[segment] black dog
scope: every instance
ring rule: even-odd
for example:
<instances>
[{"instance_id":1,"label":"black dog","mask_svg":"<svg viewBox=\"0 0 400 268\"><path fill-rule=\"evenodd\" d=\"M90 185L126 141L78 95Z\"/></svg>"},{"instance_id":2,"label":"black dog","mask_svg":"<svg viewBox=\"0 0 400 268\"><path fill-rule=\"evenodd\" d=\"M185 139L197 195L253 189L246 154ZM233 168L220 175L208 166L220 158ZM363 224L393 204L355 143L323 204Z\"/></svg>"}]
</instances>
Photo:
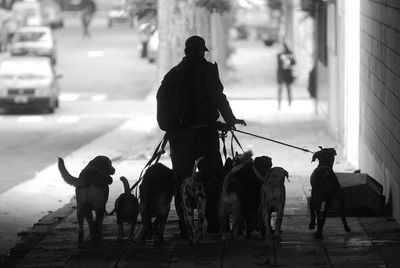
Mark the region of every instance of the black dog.
<instances>
[{"instance_id":1,"label":"black dog","mask_svg":"<svg viewBox=\"0 0 400 268\"><path fill-rule=\"evenodd\" d=\"M170 209L170 204L172 199L174 186L174 171L160 163L156 163L148 168L144 174L142 182L139 187L140 199L139 209L143 224L143 231L141 239L143 242L150 238L154 235L154 244L157 245L164 242L164 231ZM155 218L154 223L152 223L152 218Z\"/></svg>"},{"instance_id":2,"label":"black dog","mask_svg":"<svg viewBox=\"0 0 400 268\"><path fill-rule=\"evenodd\" d=\"M318 159L320 163L311 175L310 180L311 188L312 186L310 205L310 211L311 215L309 227L310 230L315 229L316 219L317 221L317 230L315 234L315 238L322 239L323 237L323 227L330 207L332 203L333 198L337 198L340 202L342 211L341 219L346 232L350 232L351 230L348 225L345 215L345 211L344 198L341 189L341 187L336 175L333 170L333 164L335 159L336 151L334 148L324 148L320 147L320 151L316 152L312 158L312 162ZM324 213L321 213L321 207L324 201L325 203Z\"/></svg>"},{"instance_id":3,"label":"black dog","mask_svg":"<svg viewBox=\"0 0 400 268\"><path fill-rule=\"evenodd\" d=\"M123 226L124 222L130 224L131 226L128 238L129 240L133 240L134 236L134 232L136 224L139 211L139 205L138 200L135 195L131 194L129 183L125 176L120 178L124 186L124 193L120 194L120 196L116 199L115 204L115 208L114 210L116 213L118 229L118 235L117 237L118 241L121 241L124 235L124 230Z\"/></svg>"},{"instance_id":4,"label":"black dog","mask_svg":"<svg viewBox=\"0 0 400 268\"><path fill-rule=\"evenodd\" d=\"M58 159L58 167L62 177L65 182L75 187L77 207L77 216L79 225L78 240L79 244L83 242L84 230L83 225L85 217L89 225L90 237L92 240L97 242L101 240L101 232L103 220L106 211L105 206L107 202L109 193L109 184L111 184L113 180L111 176L116 172L109 158L105 156L97 156L87 164L87 165L81 172L78 178L72 176L65 167L64 160L61 158ZM94 222L92 212L94 210L97 217Z\"/></svg>"}]
</instances>

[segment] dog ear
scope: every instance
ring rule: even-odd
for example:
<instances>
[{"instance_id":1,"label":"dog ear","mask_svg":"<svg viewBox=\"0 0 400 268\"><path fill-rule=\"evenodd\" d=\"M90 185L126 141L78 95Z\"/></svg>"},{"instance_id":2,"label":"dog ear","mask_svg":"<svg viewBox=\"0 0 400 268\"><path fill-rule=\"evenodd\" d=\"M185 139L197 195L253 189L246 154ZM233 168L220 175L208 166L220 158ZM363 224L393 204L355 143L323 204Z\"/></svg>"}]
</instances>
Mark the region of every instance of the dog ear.
<instances>
[{"instance_id":1,"label":"dog ear","mask_svg":"<svg viewBox=\"0 0 400 268\"><path fill-rule=\"evenodd\" d=\"M284 170L284 173L288 181L289 182L290 182L289 178L289 174L288 171Z\"/></svg>"}]
</instances>

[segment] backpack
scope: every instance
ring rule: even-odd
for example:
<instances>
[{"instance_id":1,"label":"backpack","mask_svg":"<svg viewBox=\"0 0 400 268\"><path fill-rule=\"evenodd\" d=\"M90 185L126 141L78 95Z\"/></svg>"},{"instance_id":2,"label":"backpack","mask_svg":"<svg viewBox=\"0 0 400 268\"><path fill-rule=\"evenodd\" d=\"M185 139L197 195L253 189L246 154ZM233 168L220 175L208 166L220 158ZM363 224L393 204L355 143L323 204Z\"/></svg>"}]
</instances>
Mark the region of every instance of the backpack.
<instances>
[{"instance_id":1,"label":"backpack","mask_svg":"<svg viewBox=\"0 0 400 268\"><path fill-rule=\"evenodd\" d=\"M169 132L181 129L193 123L193 119L195 118L197 107L193 88L190 82L191 80L185 72L175 69L176 73L166 76L158 90L157 95L157 121L160 129Z\"/></svg>"}]
</instances>

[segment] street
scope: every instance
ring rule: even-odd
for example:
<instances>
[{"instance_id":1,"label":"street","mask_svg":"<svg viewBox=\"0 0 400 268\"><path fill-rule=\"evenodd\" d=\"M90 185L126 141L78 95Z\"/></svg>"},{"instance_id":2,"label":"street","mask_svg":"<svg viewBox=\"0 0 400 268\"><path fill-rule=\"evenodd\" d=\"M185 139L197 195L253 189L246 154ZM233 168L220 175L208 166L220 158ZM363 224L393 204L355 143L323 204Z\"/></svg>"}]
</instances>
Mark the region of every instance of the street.
<instances>
[{"instance_id":1,"label":"street","mask_svg":"<svg viewBox=\"0 0 400 268\"><path fill-rule=\"evenodd\" d=\"M92 38L82 38L78 17L67 18L65 27L54 32L57 39L58 57L57 72L63 75L60 81L60 108L53 114L44 114L34 111L25 111L0 114L1 131L0 136L0 167L2 174L0 181L0 231L0 255L5 254L7 250L18 238L16 234L30 227L50 210L54 210L69 202L74 189L70 188L66 195L58 197L60 201L55 204L45 199L23 199L16 202L5 197L5 193L14 187L34 178L43 170L55 163L58 156L65 157L85 145L118 127L127 120L149 113L143 105L138 104L153 89L156 66L145 59L141 59L137 50L138 39L136 29L130 28L127 24L117 25L110 29L103 18L95 19L91 28ZM58 173L56 169L52 176L59 179ZM142 137L134 136L130 142L134 141Z\"/></svg>"}]
</instances>

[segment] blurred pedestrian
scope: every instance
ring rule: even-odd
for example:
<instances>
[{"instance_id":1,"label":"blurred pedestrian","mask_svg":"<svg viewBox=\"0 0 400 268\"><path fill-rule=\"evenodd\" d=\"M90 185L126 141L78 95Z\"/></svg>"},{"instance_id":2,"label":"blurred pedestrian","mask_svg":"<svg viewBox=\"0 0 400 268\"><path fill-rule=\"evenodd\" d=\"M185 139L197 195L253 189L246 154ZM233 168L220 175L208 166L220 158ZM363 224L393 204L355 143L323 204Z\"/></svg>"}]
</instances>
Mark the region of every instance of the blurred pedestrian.
<instances>
[{"instance_id":1,"label":"blurred pedestrian","mask_svg":"<svg viewBox=\"0 0 400 268\"><path fill-rule=\"evenodd\" d=\"M185 56L180 63L171 69L165 76L157 94L157 118L161 129L166 130L169 136L172 164L177 180L175 198L175 205L180 220L179 225L182 238L187 236L181 205L180 185L185 178L191 175L195 160L202 155L206 157L199 163L199 171L204 173L207 203L206 208L206 217L208 224L207 233L219 233L219 223L217 211L217 203L223 180L223 167L219 144L219 137L216 122L221 114L229 129L234 128L236 124L246 125L245 121L235 117L228 101L223 91L223 86L220 80L217 65L209 62L204 58L207 49L204 39L199 36L190 36L185 43ZM173 114L177 116L167 116Z\"/></svg>"},{"instance_id":2,"label":"blurred pedestrian","mask_svg":"<svg viewBox=\"0 0 400 268\"><path fill-rule=\"evenodd\" d=\"M283 86L287 88L288 102L289 106L291 106L292 99L292 95L291 86L295 79L295 77L293 74L293 67L296 63L295 57L292 52L289 48L286 43L283 43L283 47L282 51L278 54L277 58L278 62L277 76L278 88L278 109L282 108L281 107L282 95Z\"/></svg>"},{"instance_id":3,"label":"blurred pedestrian","mask_svg":"<svg viewBox=\"0 0 400 268\"><path fill-rule=\"evenodd\" d=\"M93 17L96 10L96 6L95 3L91 0L83 0L81 3L81 8L82 10L81 15L81 19L83 30L83 36L86 37L90 37L91 35L89 29L89 27Z\"/></svg>"}]
</instances>

